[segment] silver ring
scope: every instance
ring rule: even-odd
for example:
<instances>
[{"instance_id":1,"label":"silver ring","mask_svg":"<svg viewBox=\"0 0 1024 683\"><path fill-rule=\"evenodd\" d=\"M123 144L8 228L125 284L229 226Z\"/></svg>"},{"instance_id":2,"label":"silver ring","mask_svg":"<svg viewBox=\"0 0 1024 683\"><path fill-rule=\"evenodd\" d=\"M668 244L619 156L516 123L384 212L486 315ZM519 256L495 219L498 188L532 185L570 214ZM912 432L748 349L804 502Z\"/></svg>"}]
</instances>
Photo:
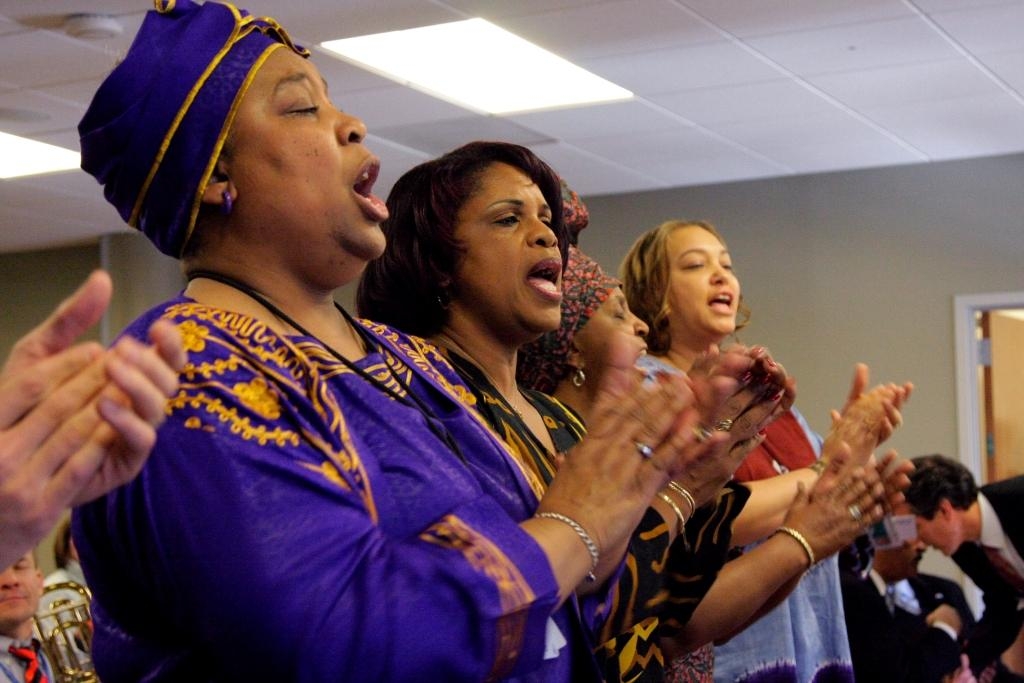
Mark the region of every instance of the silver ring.
<instances>
[{"instance_id":1,"label":"silver ring","mask_svg":"<svg viewBox=\"0 0 1024 683\"><path fill-rule=\"evenodd\" d=\"M634 445L637 451L643 458L648 459L652 457L654 450L652 447L645 443L638 441L634 441Z\"/></svg>"},{"instance_id":2,"label":"silver ring","mask_svg":"<svg viewBox=\"0 0 1024 683\"><path fill-rule=\"evenodd\" d=\"M861 522L862 518L862 512L860 507L856 504L852 504L848 506L848 511L852 519L856 522Z\"/></svg>"},{"instance_id":3,"label":"silver ring","mask_svg":"<svg viewBox=\"0 0 1024 683\"><path fill-rule=\"evenodd\" d=\"M732 429L733 425L733 420L726 418L717 422L715 426L715 430L718 431L728 432Z\"/></svg>"},{"instance_id":4,"label":"silver ring","mask_svg":"<svg viewBox=\"0 0 1024 683\"><path fill-rule=\"evenodd\" d=\"M708 440L713 434L712 430L701 423L693 428L693 432L697 442L702 443Z\"/></svg>"}]
</instances>

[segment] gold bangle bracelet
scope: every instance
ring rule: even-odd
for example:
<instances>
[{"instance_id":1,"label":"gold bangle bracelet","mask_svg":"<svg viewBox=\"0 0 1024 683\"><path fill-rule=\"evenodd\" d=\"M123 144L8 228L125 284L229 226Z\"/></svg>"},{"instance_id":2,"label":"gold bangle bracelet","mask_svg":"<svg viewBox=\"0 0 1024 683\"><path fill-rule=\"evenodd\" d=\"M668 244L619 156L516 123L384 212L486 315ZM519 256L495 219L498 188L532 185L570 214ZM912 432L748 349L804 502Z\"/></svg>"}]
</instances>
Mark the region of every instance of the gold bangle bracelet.
<instances>
[{"instance_id":1,"label":"gold bangle bracelet","mask_svg":"<svg viewBox=\"0 0 1024 683\"><path fill-rule=\"evenodd\" d=\"M675 514L678 521L676 532L677 537L683 533L685 527L686 519L680 508L672 498L666 492L660 492L656 495L668 504Z\"/></svg>"},{"instance_id":2,"label":"gold bangle bracelet","mask_svg":"<svg viewBox=\"0 0 1024 683\"><path fill-rule=\"evenodd\" d=\"M816 559L812 548L804 536L798 531L790 527L782 526L777 529L775 533L781 532L795 539L803 548L809 561L808 570L816 564Z\"/></svg>"},{"instance_id":3,"label":"gold bangle bracelet","mask_svg":"<svg viewBox=\"0 0 1024 683\"><path fill-rule=\"evenodd\" d=\"M693 516L696 509L695 501L691 493L686 488L671 479L668 483L670 489L680 494L687 504L689 508L689 513L688 518Z\"/></svg>"}]
</instances>

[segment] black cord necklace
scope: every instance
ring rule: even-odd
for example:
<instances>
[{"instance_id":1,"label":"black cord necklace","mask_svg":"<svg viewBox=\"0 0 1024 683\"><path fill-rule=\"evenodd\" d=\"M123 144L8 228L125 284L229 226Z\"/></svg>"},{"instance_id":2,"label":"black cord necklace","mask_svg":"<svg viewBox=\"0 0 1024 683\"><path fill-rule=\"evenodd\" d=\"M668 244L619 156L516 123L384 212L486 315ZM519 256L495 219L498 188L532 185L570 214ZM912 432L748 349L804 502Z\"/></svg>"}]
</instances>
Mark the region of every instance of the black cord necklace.
<instances>
[{"instance_id":1,"label":"black cord necklace","mask_svg":"<svg viewBox=\"0 0 1024 683\"><path fill-rule=\"evenodd\" d=\"M535 468L545 483L549 485L554 476L556 467L554 463L555 457L552 451L531 428L523 415L502 393L486 371L461 348L456 349L454 344L446 335L439 335L437 340L442 341L447 349L449 362L471 387L476 387L481 393L493 395L507 411L509 419L518 423L519 430L534 447L535 451L524 454L534 460ZM544 416L539 407L517 385L517 390L526 402L538 412L544 421ZM500 432L498 426L494 424L493 429Z\"/></svg>"},{"instance_id":2,"label":"black cord necklace","mask_svg":"<svg viewBox=\"0 0 1024 683\"><path fill-rule=\"evenodd\" d=\"M389 371L390 376L403 388L402 394L367 372L361 367L321 340L270 301L261 293L247 283L217 272L199 269L187 272L186 277L189 282L200 277L215 281L237 290L250 297L278 318L305 336L314 339L333 357L372 386L402 404L416 409L423 415L428 426L432 433L439 438L466 464L467 461L456 440L430 407L417 395L409 387L388 361L388 354L381 353L381 348L378 342L356 323L344 308L334 301L334 305L350 327L368 347L373 349L380 354Z\"/></svg>"}]
</instances>

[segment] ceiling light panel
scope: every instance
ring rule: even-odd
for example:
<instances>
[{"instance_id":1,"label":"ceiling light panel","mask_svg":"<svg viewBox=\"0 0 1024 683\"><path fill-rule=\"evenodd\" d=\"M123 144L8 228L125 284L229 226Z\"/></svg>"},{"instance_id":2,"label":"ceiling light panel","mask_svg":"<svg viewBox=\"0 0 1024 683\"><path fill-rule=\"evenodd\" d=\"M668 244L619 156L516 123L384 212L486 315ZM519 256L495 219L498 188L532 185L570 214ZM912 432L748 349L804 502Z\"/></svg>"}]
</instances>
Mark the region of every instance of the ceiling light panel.
<instances>
[{"instance_id":1,"label":"ceiling light panel","mask_svg":"<svg viewBox=\"0 0 1024 683\"><path fill-rule=\"evenodd\" d=\"M631 92L517 36L483 19L477 18L464 21L323 42L320 47L332 54L400 83L481 113L506 114L625 100L633 96Z\"/></svg>"}]
</instances>

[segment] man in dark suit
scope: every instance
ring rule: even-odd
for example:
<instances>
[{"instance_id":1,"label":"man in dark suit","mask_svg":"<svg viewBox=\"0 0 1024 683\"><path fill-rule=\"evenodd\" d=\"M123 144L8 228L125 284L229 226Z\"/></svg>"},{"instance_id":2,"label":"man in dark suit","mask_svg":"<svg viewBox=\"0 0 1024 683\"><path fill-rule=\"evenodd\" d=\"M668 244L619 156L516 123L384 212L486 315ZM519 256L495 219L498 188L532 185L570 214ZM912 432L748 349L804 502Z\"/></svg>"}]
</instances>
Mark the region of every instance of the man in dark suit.
<instances>
[{"instance_id":1,"label":"man in dark suit","mask_svg":"<svg viewBox=\"0 0 1024 683\"><path fill-rule=\"evenodd\" d=\"M916 515L918 532L921 540L950 556L983 592L986 609L964 648L976 673L994 662L998 664L1000 656L1015 640L1024 622L1024 561L1021 554L1024 546L1024 477L1017 477L977 488L970 472L958 462L940 455L930 455L913 459L916 469L911 475L911 485L905 492L906 502L898 511L908 511ZM1000 678L1007 680L1024 680L1003 670Z\"/></svg>"},{"instance_id":2,"label":"man in dark suit","mask_svg":"<svg viewBox=\"0 0 1024 683\"><path fill-rule=\"evenodd\" d=\"M875 683L938 683L959 667L960 638L975 622L960 588L956 583L941 577L917 574L917 566L926 547L920 540L905 540L896 547L876 550L870 572L844 567L840 571L847 628L856 680Z\"/></svg>"}]
</instances>

